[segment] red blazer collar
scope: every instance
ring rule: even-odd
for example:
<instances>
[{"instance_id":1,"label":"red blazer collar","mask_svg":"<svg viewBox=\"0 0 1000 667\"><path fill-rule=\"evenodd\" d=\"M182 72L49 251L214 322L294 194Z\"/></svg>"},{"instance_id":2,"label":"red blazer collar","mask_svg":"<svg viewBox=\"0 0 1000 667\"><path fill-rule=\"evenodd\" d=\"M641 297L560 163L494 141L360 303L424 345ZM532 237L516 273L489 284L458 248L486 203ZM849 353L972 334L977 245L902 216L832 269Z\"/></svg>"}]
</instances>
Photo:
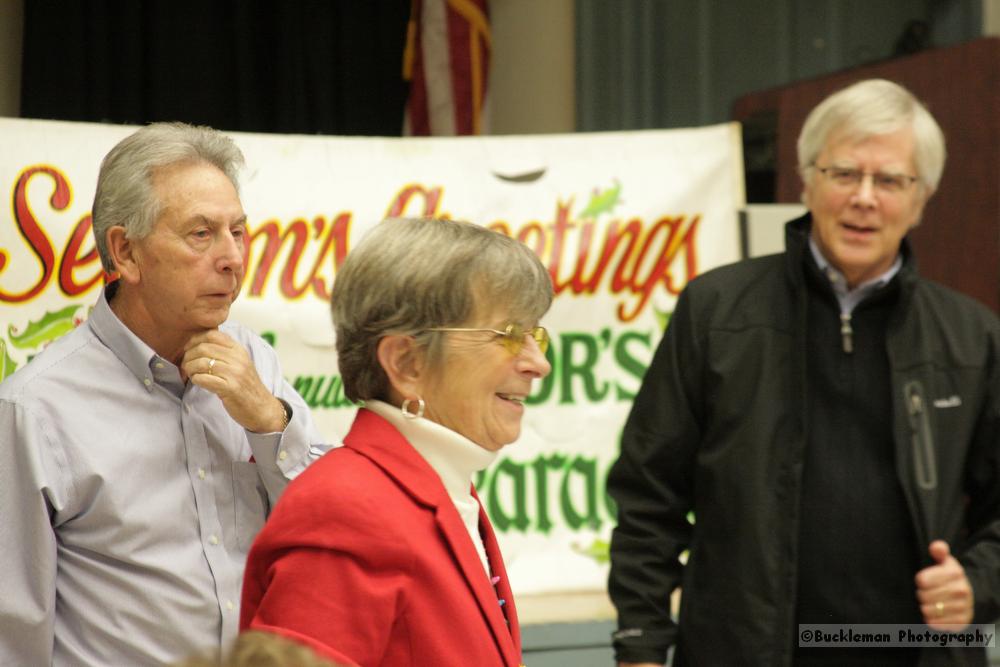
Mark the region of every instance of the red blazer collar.
<instances>
[{"instance_id":1,"label":"red blazer collar","mask_svg":"<svg viewBox=\"0 0 1000 667\"><path fill-rule=\"evenodd\" d=\"M508 665L515 667L521 663L520 633L513 596L495 535L480 502L479 528L494 576L500 577L495 589L484 572L480 559L456 508L435 471L390 423L363 407L358 412L351 429L344 441L345 446L368 458L399 484L415 501L433 511L440 533L453 555L494 636L498 649ZM499 602L499 598L505 600L503 609Z\"/></svg>"}]
</instances>

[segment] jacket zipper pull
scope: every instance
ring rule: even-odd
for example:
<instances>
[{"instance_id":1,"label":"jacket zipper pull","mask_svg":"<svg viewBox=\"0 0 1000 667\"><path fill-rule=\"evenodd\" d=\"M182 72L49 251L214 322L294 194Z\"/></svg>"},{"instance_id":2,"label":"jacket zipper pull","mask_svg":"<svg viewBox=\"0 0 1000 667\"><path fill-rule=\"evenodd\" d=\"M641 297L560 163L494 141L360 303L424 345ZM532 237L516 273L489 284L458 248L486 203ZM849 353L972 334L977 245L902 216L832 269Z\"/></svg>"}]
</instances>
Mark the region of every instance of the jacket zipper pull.
<instances>
[{"instance_id":1,"label":"jacket zipper pull","mask_svg":"<svg viewBox=\"0 0 1000 667\"><path fill-rule=\"evenodd\" d=\"M935 445L928 415L925 408L922 385L916 381L910 381L904 387L904 399L910 421L915 473L916 478L919 488L926 490L934 490L937 486L937 476L935 451Z\"/></svg>"},{"instance_id":2,"label":"jacket zipper pull","mask_svg":"<svg viewBox=\"0 0 1000 667\"><path fill-rule=\"evenodd\" d=\"M841 327L840 331L842 338L842 346L843 352L849 354L853 353L853 330L851 326L851 313L843 313L840 315L841 321Z\"/></svg>"}]
</instances>

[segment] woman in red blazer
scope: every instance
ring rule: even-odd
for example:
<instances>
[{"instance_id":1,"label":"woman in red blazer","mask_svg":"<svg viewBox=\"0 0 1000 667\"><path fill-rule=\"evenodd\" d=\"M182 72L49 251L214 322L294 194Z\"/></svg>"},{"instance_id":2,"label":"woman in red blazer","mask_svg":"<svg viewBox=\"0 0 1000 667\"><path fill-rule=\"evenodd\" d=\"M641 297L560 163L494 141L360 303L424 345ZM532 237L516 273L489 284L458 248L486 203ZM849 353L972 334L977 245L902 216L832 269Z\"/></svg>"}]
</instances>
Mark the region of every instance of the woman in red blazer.
<instances>
[{"instance_id":1,"label":"woman in red blazer","mask_svg":"<svg viewBox=\"0 0 1000 667\"><path fill-rule=\"evenodd\" d=\"M336 276L332 299L339 365L347 397L364 402L342 447L330 452L291 482L250 552L244 582L240 627L293 633L323 647L324 654L346 664L364 667L518 667L521 660L519 627L511 591L493 530L472 486L473 475L487 466L502 447L518 438L524 407L533 380L548 375L548 333L537 324L552 302L550 275L534 254L518 241L469 223L428 219L392 219L380 223L348 257Z\"/></svg>"}]
</instances>

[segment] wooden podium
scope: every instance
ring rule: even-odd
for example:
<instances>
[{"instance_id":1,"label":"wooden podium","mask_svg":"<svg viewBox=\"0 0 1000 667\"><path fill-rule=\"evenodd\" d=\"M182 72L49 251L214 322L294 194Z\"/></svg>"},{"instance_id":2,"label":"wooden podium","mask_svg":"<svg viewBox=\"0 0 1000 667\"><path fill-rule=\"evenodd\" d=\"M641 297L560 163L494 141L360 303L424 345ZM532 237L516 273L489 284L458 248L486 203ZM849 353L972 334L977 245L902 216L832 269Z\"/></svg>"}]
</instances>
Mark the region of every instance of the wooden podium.
<instances>
[{"instance_id":1,"label":"wooden podium","mask_svg":"<svg viewBox=\"0 0 1000 667\"><path fill-rule=\"evenodd\" d=\"M952 47L930 50L904 57L861 66L826 76L742 96L734 104L733 119L744 123L748 171L748 190L766 191L773 181L773 201L783 203L800 202L801 184L796 168L796 142L807 113L828 94L864 78L886 78L902 84L923 101L938 121L946 137L948 157L940 186L925 208L923 222L910 234L921 274L972 296L1000 313L1000 38L989 37Z\"/></svg>"}]
</instances>

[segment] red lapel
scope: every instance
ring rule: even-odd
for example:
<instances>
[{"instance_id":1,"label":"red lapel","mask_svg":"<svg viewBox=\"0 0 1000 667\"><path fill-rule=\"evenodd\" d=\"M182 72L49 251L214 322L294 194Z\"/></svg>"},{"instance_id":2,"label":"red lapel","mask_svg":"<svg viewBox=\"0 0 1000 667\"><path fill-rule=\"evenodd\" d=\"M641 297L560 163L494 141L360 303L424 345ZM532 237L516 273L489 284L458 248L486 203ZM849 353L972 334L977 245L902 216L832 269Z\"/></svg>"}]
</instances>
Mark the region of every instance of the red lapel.
<instances>
[{"instance_id":1,"label":"red lapel","mask_svg":"<svg viewBox=\"0 0 1000 667\"><path fill-rule=\"evenodd\" d=\"M438 527L485 619L493 634L497 647L507 664L514 667L520 664L520 639L513 599L496 539L480 503L480 525L486 551L492 567L501 578L497 589L493 588L463 522L436 472L391 424L371 411L361 408L358 413L351 431L344 441L345 445L368 457L398 483L419 503L433 509ZM498 592L509 606L510 630L498 600Z\"/></svg>"},{"instance_id":2,"label":"red lapel","mask_svg":"<svg viewBox=\"0 0 1000 667\"><path fill-rule=\"evenodd\" d=\"M505 600L504 612L509 625L509 631L520 665L521 647L521 640L518 619L514 599L502 554L491 524L474 488L472 492L480 506L479 525L488 559L493 570L493 575L499 577L495 590L498 598Z\"/></svg>"}]
</instances>

